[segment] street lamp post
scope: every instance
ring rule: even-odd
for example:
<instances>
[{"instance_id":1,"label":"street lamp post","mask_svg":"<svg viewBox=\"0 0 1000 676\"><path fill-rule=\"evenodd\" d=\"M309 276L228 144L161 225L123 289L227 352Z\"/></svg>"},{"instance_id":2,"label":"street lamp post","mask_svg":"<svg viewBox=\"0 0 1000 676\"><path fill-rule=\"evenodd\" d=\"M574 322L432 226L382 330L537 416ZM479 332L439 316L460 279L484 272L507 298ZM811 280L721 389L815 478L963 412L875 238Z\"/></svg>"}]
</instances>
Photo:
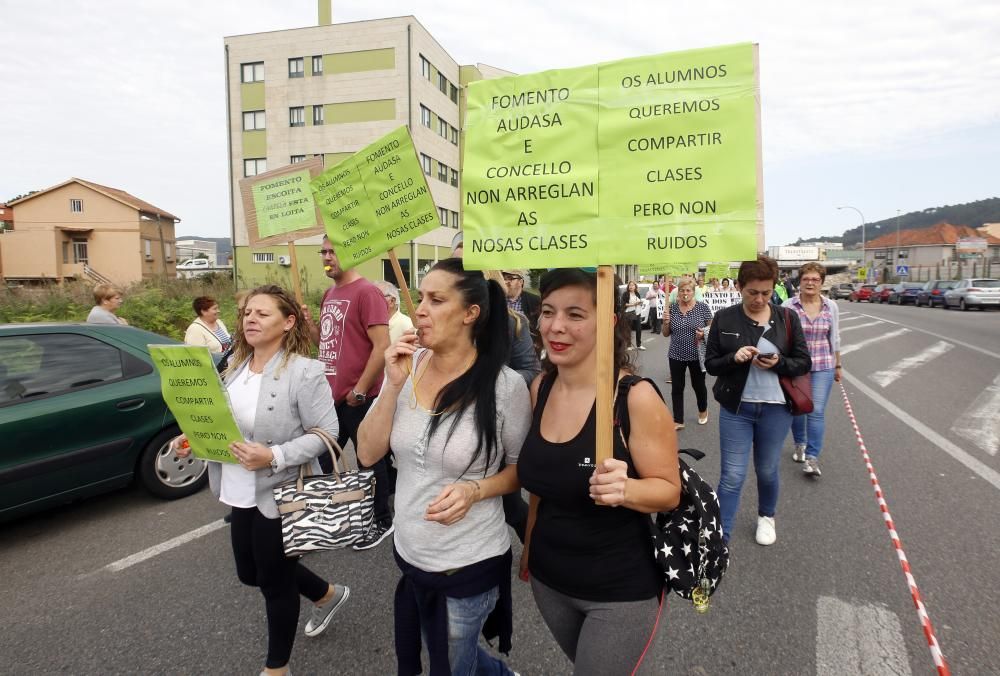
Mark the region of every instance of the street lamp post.
<instances>
[{"instance_id":1,"label":"street lamp post","mask_svg":"<svg viewBox=\"0 0 1000 676\"><path fill-rule=\"evenodd\" d=\"M853 206L846 205L836 207L838 210L849 209L856 211L861 218L862 224L862 265L867 267L866 254L866 223L865 218L861 210Z\"/></svg>"}]
</instances>

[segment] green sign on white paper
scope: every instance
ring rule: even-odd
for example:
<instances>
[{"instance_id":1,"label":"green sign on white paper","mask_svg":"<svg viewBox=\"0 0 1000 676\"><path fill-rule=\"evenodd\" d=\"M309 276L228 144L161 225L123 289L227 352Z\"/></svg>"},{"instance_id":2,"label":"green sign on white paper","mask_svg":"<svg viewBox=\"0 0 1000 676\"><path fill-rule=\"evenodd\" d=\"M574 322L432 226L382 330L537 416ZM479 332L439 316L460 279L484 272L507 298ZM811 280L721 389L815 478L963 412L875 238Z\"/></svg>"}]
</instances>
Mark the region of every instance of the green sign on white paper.
<instances>
[{"instance_id":1,"label":"green sign on white paper","mask_svg":"<svg viewBox=\"0 0 1000 676\"><path fill-rule=\"evenodd\" d=\"M579 68L475 82L468 89L463 183L464 257L469 268L581 266L587 265L685 263L694 260L744 260L756 254L758 217L758 94L755 45L744 44L636 58Z\"/></svg>"},{"instance_id":2,"label":"green sign on white paper","mask_svg":"<svg viewBox=\"0 0 1000 676\"><path fill-rule=\"evenodd\" d=\"M437 211L425 180L425 175L417 158L408 129L402 126L350 157L327 170L312 180L311 189L323 219L327 234L336 249L342 268L348 269L375 257L438 227Z\"/></svg>"},{"instance_id":3,"label":"green sign on white paper","mask_svg":"<svg viewBox=\"0 0 1000 676\"><path fill-rule=\"evenodd\" d=\"M654 264L643 264L638 266L638 272L642 275L648 275L677 277L696 273L700 264L696 262L691 263L676 263Z\"/></svg>"},{"instance_id":4,"label":"green sign on white paper","mask_svg":"<svg viewBox=\"0 0 1000 676\"><path fill-rule=\"evenodd\" d=\"M312 194L309 187L311 177L308 169L276 177L271 180L253 186L252 193L257 219L258 234L262 238L308 228L316 227L315 208Z\"/></svg>"},{"instance_id":5,"label":"green sign on white paper","mask_svg":"<svg viewBox=\"0 0 1000 676\"><path fill-rule=\"evenodd\" d=\"M227 396L208 348L201 346L173 345L148 345L150 354L160 375L163 398L189 442L194 456L205 460L232 463L238 462L228 448L230 443L244 439L234 419Z\"/></svg>"}]
</instances>

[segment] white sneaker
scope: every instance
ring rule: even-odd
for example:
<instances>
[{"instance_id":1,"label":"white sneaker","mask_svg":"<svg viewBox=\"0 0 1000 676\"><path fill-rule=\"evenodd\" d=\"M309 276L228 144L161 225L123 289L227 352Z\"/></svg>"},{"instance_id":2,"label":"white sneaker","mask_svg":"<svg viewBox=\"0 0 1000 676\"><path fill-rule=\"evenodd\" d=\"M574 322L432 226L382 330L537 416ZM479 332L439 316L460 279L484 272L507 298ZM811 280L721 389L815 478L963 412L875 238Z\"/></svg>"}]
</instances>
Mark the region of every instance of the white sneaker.
<instances>
[{"instance_id":1,"label":"white sneaker","mask_svg":"<svg viewBox=\"0 0 1000 676\"><path fill-rule=\"evenodd\" d=\"M640 345L638 346L638 350L640 350L644 351L648 348L644 347L646 346Z\"/></svg>"},{"instance_id":2,"label":"white sneaker","mask_svg":"<svg viewBox=\"0 0 1000 676\"><path fill-rule=\"evenodd\" d=\"M775 521L773 517L769 517L759 516L756 534L756 541L759 545L766 546L773 544L776 540Z\"/></svg>"},{"instance_id":3,"label":"white sneaker","mask_svg":"<svg viewBox=\"0 0 1000 676\"><path fill-rule=\"evenodd\" d=\"M805 453L807 445L805 444L795 444L795 448L793 452L792 457L793 461L798 462L804 462L806 458Z\"/></svg>"},{"instance_id":4,"label":"white sneaker","mask_svg":"<svg viewBox=\"0 0 1000 676\"><path fill-rule=\"evenodd\" d=\"M803 473L817 477L821 476L821 472L818 463L818 459L814 457L806 457L803 469Z\"/></svg>"}]
</instances>

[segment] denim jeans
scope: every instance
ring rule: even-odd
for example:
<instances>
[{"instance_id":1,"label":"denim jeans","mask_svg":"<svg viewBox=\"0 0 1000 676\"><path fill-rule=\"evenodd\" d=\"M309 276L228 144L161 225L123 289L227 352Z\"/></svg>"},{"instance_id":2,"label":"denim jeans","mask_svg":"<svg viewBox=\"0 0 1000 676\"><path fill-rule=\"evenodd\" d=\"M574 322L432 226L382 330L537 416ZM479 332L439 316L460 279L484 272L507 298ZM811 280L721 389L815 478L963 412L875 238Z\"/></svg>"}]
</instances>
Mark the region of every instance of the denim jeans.
<instances>
[{"instance_id":1,"label":"denim jeans","mask_svg":"<svg viewBox=\"0 0 1000 676\"><path fill-rule=\"evenodd\" d=\"M721 460L721 473L718 490L724 537L728 540L739 505L741 491L746 476L752 450L758 490L758 516L774 517L779 491L779 469L781 450L792 422L792 416L787 405L741 402L737 415L720 406L719 421Z\"/></svg>"},{"instance_id":2,"label":"denim jeans","mask_svg":"<svg viewBox=\"0 0 1000 676\"><path fill-rule=\"evenodd\" d=\"M825 409L834 381L835 369L813 371L810 375L814 409L812 413L793 417L792 432L795 444L806 444L806 457L818 458L821 452L825 429Z\"/></svg>"},{"instance_id":3,"label":"denim jeans","mask_svg":"<svg viewBox=\"0 0 1000 676\"><path fill-rule=\"evenodd\" d=\"M497 586L485 593L465 598L447 598L449 659L453 676L507 676L513 673L502 660L492 655L480 645L479 638L486 619L495 606L498 598L499 590Z\"/></svg>"}]
</instances>

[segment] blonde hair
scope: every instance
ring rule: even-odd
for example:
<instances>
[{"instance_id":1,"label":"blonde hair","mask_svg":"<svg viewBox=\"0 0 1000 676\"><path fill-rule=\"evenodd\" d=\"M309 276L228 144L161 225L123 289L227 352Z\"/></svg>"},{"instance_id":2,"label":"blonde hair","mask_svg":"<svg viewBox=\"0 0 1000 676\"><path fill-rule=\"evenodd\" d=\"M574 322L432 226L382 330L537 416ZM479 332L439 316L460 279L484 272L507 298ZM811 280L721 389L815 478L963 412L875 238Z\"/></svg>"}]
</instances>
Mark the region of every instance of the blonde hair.
<instances>
[{"instance_id":1,"label":"blonde hair","mask_svg":"<svg viewBox=\"0 0 1000 676\"><path fill-rule=\"evenodd\" d=\"M688 276L684 276L678 281L677 285L678 289L685 286L689 286L692 288L692 292L696 287L696 281L694 277Z\"/></svg>"},{"instance_id":2,"label":"blonde hair","mask_svg":"<svg viewBox=\"0 0 1000 676\"><path fill-rule=\"evenodd\" d=\"M112 284L102 283L96 285L93 290L93 295L95 300L95 304L100 305L103 301L108 300L117 295L122 295L122 290Z\"/></svg>"},{"instance_id":3,"label":"blonde hair","mask_svg":"<svg viewBox=\"0 0 1000 676\"><path fill-rule=\"evenodd\" d=\"M291 329L282 336L281 348L284 353L278 369L283 369L293 354L307 357L311 356L311 342L306 324L303 320L300 307L284 288L274 285L263 285L248 292L243 307L256 295L266 295L274 299L280 313L285 317L294 316L295 321ZM224 375L236 372L240 368L253 356L254 349L246 341L243 329L243 316L241 313L233 332L233 351Z\"/></svg>"}]
</instances>

